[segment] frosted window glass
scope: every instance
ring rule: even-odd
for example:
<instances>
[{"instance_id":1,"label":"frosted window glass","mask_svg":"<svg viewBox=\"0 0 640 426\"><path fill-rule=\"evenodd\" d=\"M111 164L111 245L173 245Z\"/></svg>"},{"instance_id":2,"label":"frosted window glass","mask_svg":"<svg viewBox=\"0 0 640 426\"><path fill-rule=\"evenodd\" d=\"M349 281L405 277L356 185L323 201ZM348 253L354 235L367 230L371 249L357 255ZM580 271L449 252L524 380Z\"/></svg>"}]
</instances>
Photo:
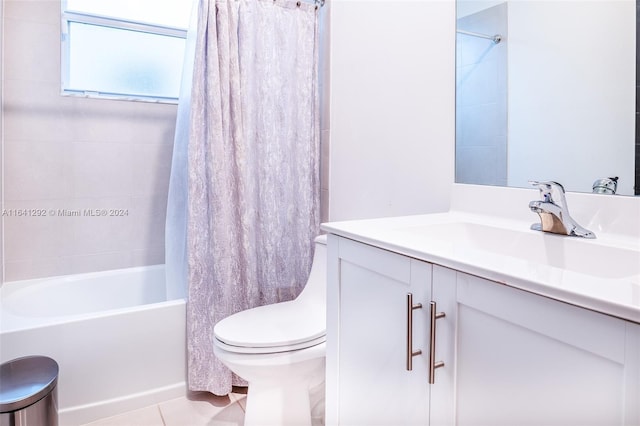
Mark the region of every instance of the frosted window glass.
<instances>
[{"instance_id":1,"label":"frosted window glass","mask_svg":"<svg viewBox=\"0 0 640 426\"><path fill-rule=\"evenodd\" d=\"M181 38L81 23L69 22L69 76L67 89L78 91L88 91L105 93L138 95L158 97L178 98L185 44L185 40Z\"/></svg>"},{"instance_id":2,"label":"frosted window glass","mask_svg":"<svg viewBox=\"0 0 640 426\"><path fill-rule=\"evenodd\" d=\"M80 12L95 15L99 15L112 17L185 29L188 28L192 2L191 0L77 0L67 0L66 10Z\"/></svg>"}]
</instances>

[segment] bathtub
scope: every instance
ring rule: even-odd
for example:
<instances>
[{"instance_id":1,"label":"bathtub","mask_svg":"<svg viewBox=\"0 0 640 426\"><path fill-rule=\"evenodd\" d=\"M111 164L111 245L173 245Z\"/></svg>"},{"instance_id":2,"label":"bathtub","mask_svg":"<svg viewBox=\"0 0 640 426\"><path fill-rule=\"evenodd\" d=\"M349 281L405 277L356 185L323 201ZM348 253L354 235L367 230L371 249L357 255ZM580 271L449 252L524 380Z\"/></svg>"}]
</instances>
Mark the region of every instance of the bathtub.
<instances>
[{"instance_id":1,"label":"bathtub","mask_svg":"<svg viewBox=\"0 0 640 426\"><path fill-rule=\"evenodd\" d=\"M58 396L60 426L77 425L186 395L185 318L185 303L182 299L166 301L164 265L152 266L40 279L8 282L0 287L0 362L27 355L47 355L59 363Z\"/></svg>"}]
</instances>

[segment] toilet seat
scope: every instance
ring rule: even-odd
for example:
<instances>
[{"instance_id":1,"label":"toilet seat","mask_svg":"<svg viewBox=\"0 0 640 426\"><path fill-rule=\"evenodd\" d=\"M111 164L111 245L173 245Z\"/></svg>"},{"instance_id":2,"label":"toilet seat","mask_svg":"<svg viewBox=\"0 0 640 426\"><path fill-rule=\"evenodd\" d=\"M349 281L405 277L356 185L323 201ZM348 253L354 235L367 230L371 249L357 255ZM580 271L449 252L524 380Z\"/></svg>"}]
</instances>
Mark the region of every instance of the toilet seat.
<instances>
[{"instance_id":1,"label":"toilet seat","mask_svg":"<svg viewBox=\"0 0 640 426\"><path fill-rule=\"evenodd\" d=\"M228 345L216 338L215 344L218 348L231 353L240 354L246 354L261 355L291 352L311 348L326 342L326 336L323 336L306 342L302 342L294 345L267 347L245 347Z\"/></svg>"},{"instance_id":2,"label":"toilet seat","mask_svg":"<svg viewBox=\"0 0 640 426\"><path fill-rule=\"evenodd\" d=\"M298 302L294 301L285 302L262 306L239 312L224 319L217 323L214 329L215 342L220 348L230 352L255 354L285 352L307 348L323 343L326 339L326 315L324 306Z\"/></svg>"}]
</instances>

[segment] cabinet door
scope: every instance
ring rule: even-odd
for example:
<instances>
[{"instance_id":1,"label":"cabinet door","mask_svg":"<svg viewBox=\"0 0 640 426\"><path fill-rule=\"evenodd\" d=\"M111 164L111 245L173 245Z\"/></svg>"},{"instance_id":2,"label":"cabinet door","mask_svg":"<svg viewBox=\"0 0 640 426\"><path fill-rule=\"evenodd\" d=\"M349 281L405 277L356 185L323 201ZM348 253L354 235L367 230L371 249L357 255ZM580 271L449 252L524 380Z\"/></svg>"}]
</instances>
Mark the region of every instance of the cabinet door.
<instances>
[{"instance_id":1,"label":"cabinet door","mask_svg":"<svg viewBox=\"0 0 640 426\"><path fill-rule=\"evenodd\" d=\"M338 365L332 365L328 359L328 374L337 374L337 408L332 406L332 390L328 387L328 412L337 409L338 424L345 425L428 425L429 390L426 374L428 304L431 278L431 266L427 263L415 261L403 256L345 239L339 239L338 263L339 311L329 315L339 315L339 327L328 331L328 339L335 339L337 334L337 342L328 340L328 357L338 356ZM422 354L412 357L412 371L407 371L408 332L409 310L414 318L411 342L414 351L422 350ZM412 293L413 305L422 304L422 309L408 309L407 296ZM328 416L327 423L332 425L331 420Z\"/></svg>"},{"instance_id":2,"label":"cabinet door","mask_svg":"<svg viewBox=\"0 0 640 426\"><path fill-rule=\"evenodd\" d=\"M435 356L432 362L443 362L443 366L433 370L434 375L430 391L430 424L434 426L455 425L455 387L455 374L456 370L455 351L457 316L457 272L437 265L433 265L432 299L438 312L445 313L444 317L436 319L433 331L434 335L433 339Z\"/></svg>"},{"instance_id":3,"label":"cabinet door","mask_svg":"<svg viewBox=\"0 0 640 426\"><path fill-rule=\"evenodd\" d=\"M447 371L454 389L453 411L443 415L448 424L469 425L636 425L638 421L638 361L637 326L618 319L457 272L455 295L450 288L440 289L441 284L451 284L445 280L438 280L439 271L434 271L434 299L443 291L455 299L453 323L455 341L449 340L442 344L444 350L455 347L455 369ZM434 397L438 395L434 386L432 393Z\"/></svg>"}]
</instances>

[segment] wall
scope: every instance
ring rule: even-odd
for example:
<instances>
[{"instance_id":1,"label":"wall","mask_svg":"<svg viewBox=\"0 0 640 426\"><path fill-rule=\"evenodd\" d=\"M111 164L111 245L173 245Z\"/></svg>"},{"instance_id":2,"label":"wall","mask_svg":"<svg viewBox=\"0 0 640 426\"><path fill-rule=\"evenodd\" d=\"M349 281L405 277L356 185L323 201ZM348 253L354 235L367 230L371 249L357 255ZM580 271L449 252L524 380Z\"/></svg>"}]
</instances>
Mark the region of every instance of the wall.
<instances>
[{"instance_id":1,"label":"wall","mask_svg":"<svg viewBox=\"0 0 640 426\"><path fill-rule=\"evenodd\" d=\"M329 183L330 169L330 114L329 110L330 88L330 51L331 29L330 13L332 1L328 0L325 4L319 11L319 26L320 30L319 39L319 72L318 76L319 86L320 120L320 141L321 157L320 161L321 195L321 211L320 218L321 222L327 222L329 219L329 206L330 200L329 195L330 181Z\"/></svg>"},{"instance_id":2,"label":"wall","mask_svg":"<svg viewBox=\"0 0 640 426\"><path fill-rule=\"evenodd\" d=\"M635 66L636 70L636 106L635 113L636 111L635 120L635 162L636 166L635 171L635 178L634 195L640 195L640 96L637 95L640 91L640 27L637 22L640 22L640 0L636 0L636 33L635 37L636 43L636 61Z\"/></svg>"},{"instance_id":3,"label":"wall","mask_svg":"<svg viewBox=\"0 0 640 426\"><path fill-rule=\"evenodd\" d=\"M60 96L60 2L56 0L4 0L3 112L4 130L4 208L5 277L6 281L160 263L164 263L164 221L176 109L175 105L79 98ZM126 216L116 217L88 216L84 210L98 211L102 209L122 209Z\"/></svg>"},{"instance_id":4,"label":"wall","mask_svg":"<svg viewBox=\"0 0 640 426\"><path fill-rule=\"evenodd\" d=\"M453 0L385 1L332 0L330 60L331 83L330 102L330 151L329 214L331 221L444 211L448 209L451 183L453 179L454 148L455 32L455 4Z\"/></svg>"},{"instance_id":5,"label":"wall","mask_svg":"<svg viewBox=\"0 0 640 426\"><path fill-rule=\"evenodd\" d=\"M634 169L634 141L635 75L635 1L631 0L567 2L509 1L509 185L527 186L527 179L546 180L557 180L573 191L591 192L591 184L599 177L620 176L619 191L632 195ZM570 55L565 54L566 46L572 46ZM576 141L570 145L565 141Z\"/></svg>"},{"instance_id":6,"label":"wall","mask_svg":"<svg viewBox=\"0 0 640 426\"><path fill-rule=\"evenodd\" d=\"M39 209L57 212L53 217L5 217L5 259L7 280L73 273L163 262L164 211L176 107L166 105L65 97L59 96L59 1L5 0L6 54L3 62L5 93L3 116L5 120L5 209ZM325 114L321 124L323 221L442 211L448 208L450 184L453 180L454 86L454 0L389 2L336 0L327 2L322 13L331 20L331 43L323 33L323 52L330 52L329 60L321 61L321 90ZM72 211L120 207L130 214L124 218L58 216L58 210ZM328 71L332 74L329 93Z\"/></svg>"},{"instance_id":7,"label":"wall","mask_svg":"<svg viewBox=\"0 0 640 426\"><path fill-rule=\"evenodd\" d=\"M2 109L3 103L4 82L3 73L3 67L0 65L0 206L4 205L3 198L3 168L4 124ZM0 287L4 281L4 240L3 221L0 215ZM0 5L0 64L2 60L4 49L4 18L3 20L4 1Z\"/></svg>"},{"instance_id":8,"label":"wall","mask_svg":"<svg viewBox=\"0 0 640 426\"><path fill-rule=\"evenodd\" d=\"M79 210L109 208L126 208L130 216L113 218L53 216L41 217L5 217L6 264L7 280L30 278L163 262L163 229L165 196L176 106L65 97L59 96L59 6L57 1L6 1L6 55L3 65L6 90L3 115L6 121L5 154L5 209ZM390 2L336 0L327 2L322 13L331 20L333 42L327 43L328 33L322 34L322 52L331 51L329 60L321 61L321 91L324 102L331 98L329 117L326 101L321 125L323 221L447 210L453 167L454 56L454 4L453 0ZM329 94L328 71L333 76Z\"/></svg>"}]
</instances>

